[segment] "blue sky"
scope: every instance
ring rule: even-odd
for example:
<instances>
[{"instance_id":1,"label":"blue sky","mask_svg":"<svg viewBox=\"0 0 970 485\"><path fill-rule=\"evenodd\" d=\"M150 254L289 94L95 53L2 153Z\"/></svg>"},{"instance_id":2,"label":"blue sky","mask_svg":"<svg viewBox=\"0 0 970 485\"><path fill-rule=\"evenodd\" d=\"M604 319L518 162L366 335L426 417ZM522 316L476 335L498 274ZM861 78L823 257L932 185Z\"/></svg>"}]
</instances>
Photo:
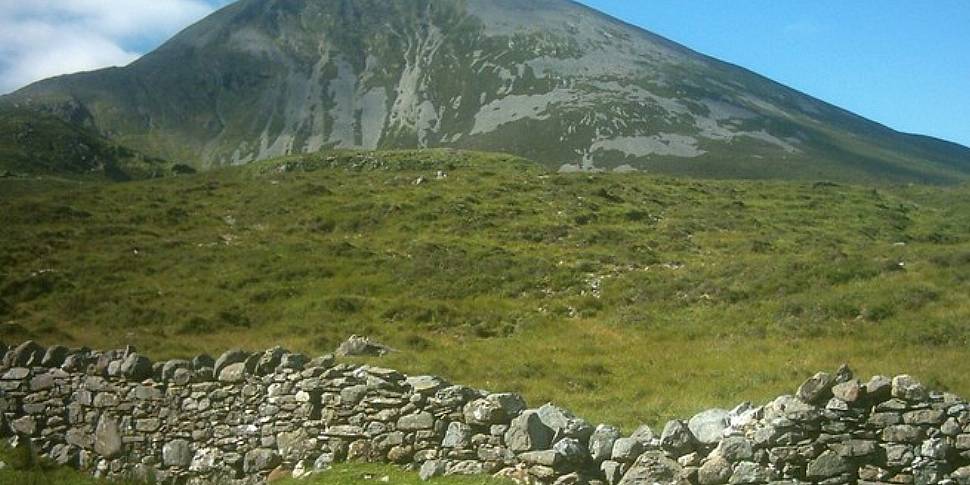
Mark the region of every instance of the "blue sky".
<instances>
[{"instance_id":1,"label":"blue sky","mask_svg":"<svg viewBox=\"0 0 970 485\"><path fill-rule=\"evenodd\" d=\"M927 134L970 145L970 0L662 0L581 0L585 4L669 38L698 51L747 68L802 91L903 131ZM0 0L0 93L13 90L33 81L59 74L127 63L163 42L167 38L229 0Z\"/></svg>"}]
</instances>

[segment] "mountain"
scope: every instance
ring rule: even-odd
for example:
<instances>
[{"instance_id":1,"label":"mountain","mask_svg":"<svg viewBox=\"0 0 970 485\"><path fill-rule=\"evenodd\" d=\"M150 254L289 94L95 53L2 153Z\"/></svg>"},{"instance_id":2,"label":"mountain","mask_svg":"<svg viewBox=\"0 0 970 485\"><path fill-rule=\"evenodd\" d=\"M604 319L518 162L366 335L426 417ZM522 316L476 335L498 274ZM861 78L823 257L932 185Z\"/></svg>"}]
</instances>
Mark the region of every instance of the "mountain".
<instances>
[{"instance_id":1,"label":"mountain","mask_svg":"<svg viewBox=\"0 0 970 485\"><path fill-rule=\"evenodd\" d=\"M205 168L331 148L404 148L443 147L510 152L562 170L595 169L680 173L712 177L831 179L859 181L912 181L941 183L965 180L970 174L970 148L935 139L899 133L738 67L714 59L568 0L239 0L180 33L163 46L126 67L58 77L34 84L1 99L5 104L54 112L148 154Z\"/></svg>"},{"instance_id":2,"label":"mountain","mask_svg":"<svg viewBox=\"0 0 970 485\"><path fill-rule=\"evenodd\" d=\"M119 181L150 178L178 173L189 173L195 170L188 166L173 164L153 157L149 157L107 139L95 132L68 122L53 114L17 108L0 109L0 177L14 177L32 175L45 175L78 177Z\"/></svg>"}]
</instances>

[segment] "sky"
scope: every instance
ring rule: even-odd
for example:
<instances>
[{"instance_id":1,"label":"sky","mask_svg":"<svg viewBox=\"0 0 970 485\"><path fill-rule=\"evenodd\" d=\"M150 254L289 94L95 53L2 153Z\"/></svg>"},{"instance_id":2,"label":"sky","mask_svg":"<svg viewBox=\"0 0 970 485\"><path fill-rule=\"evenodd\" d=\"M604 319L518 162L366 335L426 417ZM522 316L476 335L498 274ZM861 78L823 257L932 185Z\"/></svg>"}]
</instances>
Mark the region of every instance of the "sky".
<instances>
[{"instance_id":1,"label":"sky","mask_svg":"<svg viewBox=\"0 0 970 485\"><path fill-rule=\"evenodd\" d=\"M587 5L668 38L700 52L752 70L801 91L897 129L951 140L970 146L970 1L966 0L644 0L580 0ZM0 93L7 93L34 81L60 74L130 63L174 34L230 0L0 0Z\"/></svg>"}]
</instances>

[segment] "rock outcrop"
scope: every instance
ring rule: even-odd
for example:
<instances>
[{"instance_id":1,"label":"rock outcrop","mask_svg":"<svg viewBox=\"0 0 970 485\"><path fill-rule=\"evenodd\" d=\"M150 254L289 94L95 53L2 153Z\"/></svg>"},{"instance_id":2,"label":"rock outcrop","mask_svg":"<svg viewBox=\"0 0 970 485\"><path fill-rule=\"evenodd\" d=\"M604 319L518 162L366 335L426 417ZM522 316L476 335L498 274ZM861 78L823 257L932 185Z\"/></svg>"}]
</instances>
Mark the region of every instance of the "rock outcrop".
<instances>
[{"instance_id":1,"label":"rock outcrop","mask_svg":"<svg viewBox=\"0 0 970 485\"><path fill-rule=\"evenodd\" d=\"M356 460L396 463L417 471L427 480L442 475L493 474L523 483L562 484L825 484L970 484L970 404L951 394L931 392L910 376L857 380L848 369L814 375L792 395L782 396L763 406L742 405L730 410L708 410L688 419L669 422L658 437L645 425L627 437L612 425L594 425L551 403L532 410L518 394L488 392L452 384L433 376L409 377L391 369L335 363L332 355L312 359L277 348L256 354L234 350L214 360L206 356L154 364L132 349L103 352L57 348L45 349L32 342L10 348L0 346L0 433L33 441L33 447L51 460L105 477L153 477L161 483L261 483L270 476L323 474L335 461Z\"/></svg>"}]
</instances>

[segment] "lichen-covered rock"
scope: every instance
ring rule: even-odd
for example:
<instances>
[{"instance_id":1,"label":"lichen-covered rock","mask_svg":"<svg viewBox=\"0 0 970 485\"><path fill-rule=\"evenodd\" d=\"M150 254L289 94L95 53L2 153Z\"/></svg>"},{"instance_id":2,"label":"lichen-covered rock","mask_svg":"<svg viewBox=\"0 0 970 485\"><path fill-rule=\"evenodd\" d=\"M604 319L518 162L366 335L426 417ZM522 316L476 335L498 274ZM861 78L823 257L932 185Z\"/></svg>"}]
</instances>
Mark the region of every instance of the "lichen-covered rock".
<instances>
[{"instance_id":1,"label":"lichen-covered rock","mask_svg":"<svg viewBox=\"0 0 970 485\"><path fill-rule=\"evenodd\" d=\"M246 364L243 362L236 362L238 363L229 364L222 368L218 375L218 380L221 382L233 384L234 383L240 383L244 381L246 376ZM178 369L182 371L186 369Z\"/></svg>"},{"instance_id":2,"label":"lichen-covered rock","mask_svg":"<svg viewBox=\"0 0 970 485\"><path fill-rule=\"evenodd\" d=\"M229 365L246 362L250 355L249 353L239 349L233 349L225 352L215 361L213 369L214 375L218 378L221 374L222 370Z\"/></svg>"}]
</instances>

